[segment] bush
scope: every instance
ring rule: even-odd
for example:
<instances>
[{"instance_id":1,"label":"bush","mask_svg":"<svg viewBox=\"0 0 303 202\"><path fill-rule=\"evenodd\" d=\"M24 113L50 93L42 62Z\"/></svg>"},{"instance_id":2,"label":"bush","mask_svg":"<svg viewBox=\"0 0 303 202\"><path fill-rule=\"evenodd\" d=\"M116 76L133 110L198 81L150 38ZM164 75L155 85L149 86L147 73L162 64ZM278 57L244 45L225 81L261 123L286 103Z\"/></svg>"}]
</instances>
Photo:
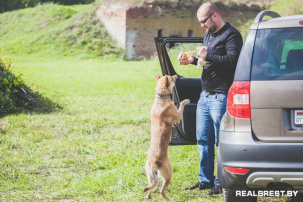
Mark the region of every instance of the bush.
<instances>
[{"instance_id":1,"label":"bush","mask_svg":"<svg viewBox=\"0 0 303 202\"><path fill-rule=\"evenodd\" d=\"M33 7L39 4L48 3L54 3L64 5L86 4L89 4L94 2L96 0L1 0L0 3L0 13L2 13L8 11L21 9L26 8Z\"/></svg>"},{"instance_id":2,"label":"bush","mask_svg":"<svg viewBox=\"0 0 303 202\"><path fill-rule=\"evenodd\" d=\"M19 112L25 109L29 110L38 109L45 111L52 111L57 108L61 108L60 106L52 101L36 92L31 91L31 90L25 83L22 79L20 75L14 75L11 70L12 68L12 61L8 59L1 58L0 63L0 117L6 114L11 113Z\"/></svg>"},{"instance_id":3,"label":"bush","mask_svg":"<svg viewBox=\"0 0 303 202\"><path fill-rule=\"evenodd\" d=\"M303 5L301 0L275 0L270 9L274 11L279 13L281 16L296 15L302 14L303 10Z\"/></svg>"}]
</instances>

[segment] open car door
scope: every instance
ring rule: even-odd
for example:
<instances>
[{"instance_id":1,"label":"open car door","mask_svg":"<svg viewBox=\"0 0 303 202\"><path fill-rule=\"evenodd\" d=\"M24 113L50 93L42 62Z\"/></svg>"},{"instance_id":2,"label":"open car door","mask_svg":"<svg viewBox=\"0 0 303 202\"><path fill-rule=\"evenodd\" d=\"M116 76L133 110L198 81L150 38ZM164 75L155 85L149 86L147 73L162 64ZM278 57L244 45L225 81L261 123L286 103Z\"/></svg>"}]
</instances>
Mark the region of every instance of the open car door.
<instances>
[{"instance_id":1,"label":"open car door","mask_svg":"<svg viewBox=\"0 0 303 202\"><path fill-rule=\"evenodd\" d=\"M202 37L198 38L184 37L156 37L154 38L162 72L163 75L170 75L170 76L178 74L180 78L173 90L172 99L177 108L179 108L180 102L185 99L190 99L190 104L186 105L184 111L181 121L174 126L171 140L169 145L191 145L196 144L196 113L197 103L200 97L200 94L202 89L201 84L201 80L202 68L198 68L194 65L179 65L179 60L178 62L177 57L180 52L184 52L196 50L197 46L202 46L203 41Z\"/></svg>"}]
</instances>

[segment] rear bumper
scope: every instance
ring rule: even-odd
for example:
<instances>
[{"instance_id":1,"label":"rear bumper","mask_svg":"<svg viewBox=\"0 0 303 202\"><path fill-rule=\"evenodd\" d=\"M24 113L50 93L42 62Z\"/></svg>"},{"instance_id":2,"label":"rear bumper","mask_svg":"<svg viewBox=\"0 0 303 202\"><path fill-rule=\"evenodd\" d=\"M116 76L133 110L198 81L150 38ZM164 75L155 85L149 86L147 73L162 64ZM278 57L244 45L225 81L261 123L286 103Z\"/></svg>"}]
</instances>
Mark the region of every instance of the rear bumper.
<instances>
[{"instance_id":1,"label":"rear bumper","mask_svg":"<svg viewBox=\"0 0 303 202\"><path fill-rule=\"evenodd\" d=\"M219 155L218 160L218 172L219 182L222 187L226 189L246 188L253 189L265 189L269 187L269 185L280 183L289 185L294 189L303 190L303 144L277 143L263 143L254 138L250 132L232 132L220 131ZM247 174L243 175L227 172L224 168L225 166L239 168L249 168L250 170Z\"/></svg>"},{"instance_id":2,"label":"rear bumper","mask_svg":"<svg viewBox=\"0 0 303 202\"><path fill-rule=\"evenodd\" d=\"M272 183L283 183L287 184L296 189L302 189L303 191L303 172L254 172L249 175L246 181L246 183L249 188L256 189L265 189L267 188L267 184Z\"/></svg>"}]
</instances>

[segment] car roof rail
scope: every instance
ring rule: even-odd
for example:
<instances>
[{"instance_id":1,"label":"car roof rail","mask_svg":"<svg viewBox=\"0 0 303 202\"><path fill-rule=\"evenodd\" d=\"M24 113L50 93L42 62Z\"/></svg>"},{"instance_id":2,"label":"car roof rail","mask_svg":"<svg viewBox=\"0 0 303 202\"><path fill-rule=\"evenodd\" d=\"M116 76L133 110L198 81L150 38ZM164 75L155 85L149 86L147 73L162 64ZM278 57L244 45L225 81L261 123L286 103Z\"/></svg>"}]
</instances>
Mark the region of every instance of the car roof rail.
<instances>
[{"instance_id":1,"label":"car roof rail","mask_svg":"<svg viewBox=\"0 0 303 202\"><path fill-rule=\"evenodd\" d=\"M255 23L259 24L263 19L266 15L267 16L274 18L279 17L281 17L279 14L273 11L266 10L261 12L256 16L256 17L254 21L254 23Z\"/></svg>"}]
</instances>

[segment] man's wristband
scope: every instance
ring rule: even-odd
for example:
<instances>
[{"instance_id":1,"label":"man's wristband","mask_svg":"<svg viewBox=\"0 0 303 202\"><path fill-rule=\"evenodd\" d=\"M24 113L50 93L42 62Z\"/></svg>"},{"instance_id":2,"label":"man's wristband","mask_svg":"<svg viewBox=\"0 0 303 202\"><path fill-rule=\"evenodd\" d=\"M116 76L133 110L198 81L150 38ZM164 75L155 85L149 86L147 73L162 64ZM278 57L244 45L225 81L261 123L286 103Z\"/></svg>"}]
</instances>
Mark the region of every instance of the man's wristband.
<instances>
[{"instance_id":1,"label":"man's wristband","mask_svg":"<svg viewBox=\"0 0 303 202\"><path fill-rule=\"evenodd\" d=\"M197 57L193 57L194 59L194 61L190 64L195 64L196 65L198 61L198 58Z\"/></svg>"}]
</instances>

